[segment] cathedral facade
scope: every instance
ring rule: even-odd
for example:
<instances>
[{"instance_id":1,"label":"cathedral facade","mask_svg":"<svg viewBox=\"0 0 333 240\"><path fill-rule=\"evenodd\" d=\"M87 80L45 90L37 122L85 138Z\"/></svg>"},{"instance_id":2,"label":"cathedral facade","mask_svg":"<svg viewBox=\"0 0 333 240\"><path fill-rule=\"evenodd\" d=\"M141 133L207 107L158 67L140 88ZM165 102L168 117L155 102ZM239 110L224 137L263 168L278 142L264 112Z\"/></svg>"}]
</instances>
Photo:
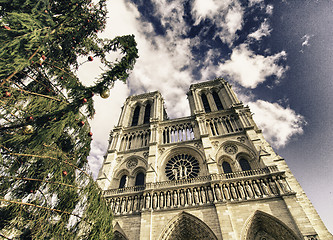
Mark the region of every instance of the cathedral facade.
<instances>
[{"instance_id":1,"label":"cathedral facade","mask_svg":"<svg viewBox=\"0 0 333 240\"><path fill-rule=\"evenodd\" d=\"M118 124L111 132L108 150L97 180L98 185L102 188L104 196L110 204L114 217L114 238L133 240L215 239L232 240L282 240L297 239L316 240L333 239L314 208L288 167L284 159L277 155L263 136L261 131L254 122L249 108L243 105L237 98L229 83L222 79L215 80L191 85L188 94L191 116L175 119L168 119L161 94L154 92L128 97L122 109Z\"/></svg>"}]
</instances>

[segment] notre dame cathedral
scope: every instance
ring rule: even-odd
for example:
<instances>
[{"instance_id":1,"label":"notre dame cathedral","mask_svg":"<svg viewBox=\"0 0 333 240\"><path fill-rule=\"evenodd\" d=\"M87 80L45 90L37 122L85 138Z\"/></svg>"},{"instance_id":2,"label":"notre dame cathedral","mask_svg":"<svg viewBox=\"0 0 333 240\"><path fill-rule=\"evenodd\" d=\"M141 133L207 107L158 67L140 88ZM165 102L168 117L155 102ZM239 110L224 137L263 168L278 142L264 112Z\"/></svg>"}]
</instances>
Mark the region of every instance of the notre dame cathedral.
<instances>
[{"instance_id":1,"label":"notre dame cathedral","mask_svg":"<svg viewBox=\"0 0 333 240\"><path fill-rule=\"evenodd\" d=\"M143 240L221 239L226 240L292 240L297 239L316 240L333 239L314 208L288 167L284 159L276 154L252 119L250 109L242 104L237 98L229 83L222 79L210 81L191 85L188 94L191 116L175 119L168 119L162 96L159 92L154 92L128 97L122 109L118 124L111 133L109 147L97 181L113 211L114 219L114 239Z\"/></svg>"}]
</instances>

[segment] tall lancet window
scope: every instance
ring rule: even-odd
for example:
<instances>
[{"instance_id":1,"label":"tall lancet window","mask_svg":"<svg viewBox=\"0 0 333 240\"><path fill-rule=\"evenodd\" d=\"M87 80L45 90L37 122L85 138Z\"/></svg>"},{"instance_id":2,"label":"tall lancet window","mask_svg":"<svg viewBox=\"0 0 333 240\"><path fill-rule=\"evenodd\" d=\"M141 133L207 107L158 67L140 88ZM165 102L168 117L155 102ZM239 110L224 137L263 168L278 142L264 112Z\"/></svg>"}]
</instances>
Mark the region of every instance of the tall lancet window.
<instances>
[{"instance_id":1,"label":"tall lancet window","mask_svg":"<svg viewBox=\"0 0 333 240\"><path fill-rule=\"evenodd\" d=\"M119 184L119 188L123 188L127 186L127 175L123 175L120 180Z\"/></svg>"},{"instance_id":2,"label":"tall lancet window","mask_svg":"<svg viewBox=\"0 0 333 240\"><path fill-rule=\"evenodd\" d=\"M130 126L134 126L138 125L139 116L140 112L140 106L136 106L135 110L134 111L132 122L132 125Z\"/></svg>"},{"instance_id":3,"label":"tall lancet window","mask_svg":"<svg viewBox=\"0 0 333 240\"><path fill-rule=\"evenodd\" d=\"M218 110L223 110L223 106L220 99L218 95L214 90L212 94L213 96L213 98L215 102L216 106Z\"/></svg>"},{"instance_id":4,"label":"tall lancet window","mask_svg":"<svg viewBox=\"0 0 333 240\"><path fill-rule=\"evenodd\" d=\"M211 112L211 109L206 95L205 94L201 94L201 97L205 112L207 113Z\"/></svg>"},{"instance_id":5,"label":"tall lancet window","mask_svg":"<svg viewBox=\"0 0 333 240\"><path fill-rule=\"evenodd\" d=\"M246 159L242 158L239 160L239 163L241 167L242 171L246 171L251 170L251 167L249 163Z\"/></svg>"},{"instance_id":6,"label":"tall lancet window","mask_svg":"<svg viewBox=\"0 0 333 240\"><path fill-rule=\"evenodd\" d=\"M135 186L139 186L144 185L144 180L145 176L143 172L139 172L136 177L135 182Z\"/></svg>"},{"instance_id":7,"label":"tall lancet window","mask_svg":"<svg viewBox=\"0 0 333 240\"><path fill-rule=\"evenodd\" d=\"M222 164L223 172L226 173L232 173L232 170L230 164L228 162L224 161Z\"/></svg>"},{"instance_id":8,"label":"tall lancet window","mask_svg":"<svg viewBox=\"0 0 333 240\"><path fill-rule=\"evenodd\" d=\"M144 120L144 124L149 123L151 110L151 106L150 103L148 103L145 108Z\"/></svg>"}]
</instances>

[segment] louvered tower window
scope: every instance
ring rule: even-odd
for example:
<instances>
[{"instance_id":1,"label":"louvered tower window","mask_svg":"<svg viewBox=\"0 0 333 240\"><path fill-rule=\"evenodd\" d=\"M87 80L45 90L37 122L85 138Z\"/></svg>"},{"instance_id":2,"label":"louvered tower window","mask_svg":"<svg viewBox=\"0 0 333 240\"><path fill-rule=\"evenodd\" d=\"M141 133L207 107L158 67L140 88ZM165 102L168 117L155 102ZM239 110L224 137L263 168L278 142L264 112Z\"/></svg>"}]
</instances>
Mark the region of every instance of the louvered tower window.
<instances>
[{"instance_id":1,"label":"louvered tower window","mask_svg":"<svg viewBox=\"0 0 333 240\"><path fill-rule=\"evenodd\" d=\"M130 126L137 126L138 124L139 117L140 111L140 106L137 106L134 111L132 122L132 125Z\"/></svg>"},{"instance_id":2,"label":"louvered tower window","mask_svg":"<svg viewBox=\"0 0 333 240\"><path fill-rule=\"evenodd\" d=\"M218 110L223 110L223 106L221 102L220 98L216 92L214 90L212 94L213 96L213 98L215 102L216 106Z\"/></svg>"},{"instance_id":3,"label":"louvered tower window","mask_svg":"<svg viewBox=\"0 0 333 240\"><path fill-rule=\"evenodd\" d=\"M149 123L150 117L151 107L152 106L148 103L145 108L144 120L144 124Z\"/></svg>"},{"instance_id":4,"label":"louvered tower window","mask_svg":"<svg viewBox=\"0 0 333 240\"><path fill-rule=\"evenodd\" d=\"M207 113L211 112L211 109L206 95L205 94L201 94L201 97L205 112Z\"/></svg>"}]
</instances>

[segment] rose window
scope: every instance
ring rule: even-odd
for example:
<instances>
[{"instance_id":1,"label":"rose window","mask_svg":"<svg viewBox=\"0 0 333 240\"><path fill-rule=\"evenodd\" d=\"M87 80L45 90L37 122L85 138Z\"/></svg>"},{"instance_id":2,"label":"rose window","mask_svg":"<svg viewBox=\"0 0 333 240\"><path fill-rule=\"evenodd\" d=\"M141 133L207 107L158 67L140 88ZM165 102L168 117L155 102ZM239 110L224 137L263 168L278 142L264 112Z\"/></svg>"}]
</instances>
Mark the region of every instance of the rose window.
<instances>
[{"instance_id":1,"label":"rose window","mask_svg":"<svg viewBox=\"0 0 333 240\"><path fill-rule=\"evenodd\" d=\"M192 178L197 177L200 169L198 160L194 157L188 154L180 154L173 156L167 163L165 169L166 176L171 180L176 180Z\"/></svg>"}]
</instances>

